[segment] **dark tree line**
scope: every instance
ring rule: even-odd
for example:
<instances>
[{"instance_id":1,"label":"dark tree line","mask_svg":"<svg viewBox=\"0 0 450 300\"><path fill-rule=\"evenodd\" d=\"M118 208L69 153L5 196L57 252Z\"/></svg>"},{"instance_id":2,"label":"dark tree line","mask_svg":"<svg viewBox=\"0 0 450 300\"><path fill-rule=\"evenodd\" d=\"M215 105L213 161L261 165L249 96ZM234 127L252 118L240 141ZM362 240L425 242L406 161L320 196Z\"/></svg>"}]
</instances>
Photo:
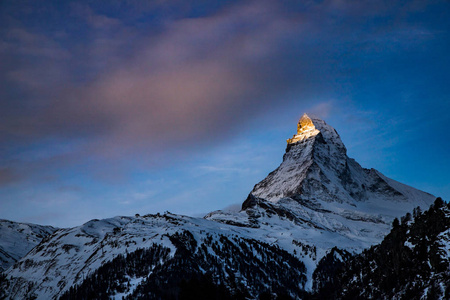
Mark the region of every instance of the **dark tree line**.
<instances>
[{"instance_id":1,"label":"dark tree line","mask_svg":"<svg viewBox=\"0 0 450 300\"><path fill-rule=\"evenodd\" d=\"M360 255L352 255L345 250L334 248L319 262L313 276L313 293L304 292L306 268L300 260L276 246L259 241L235 236L227 236L216 233L207 233L197 240L191 232L185 230L165 236L175 246L175 251L156 243L150 247L119 255L90 274L78 285L71 287L59 299L109 299L120 292L128 295L123 299L166 299L170 300L191 299L295 299L450 299L450 259L444 248L446 243L450 243L450 205L445 203L441 198L437 198L433 205L426 211L422 212L419 208L399 219L394 220L391 231L380 244L365 250ZM0 286L5 287L8 283L4 274L0 273ZM138 278L142 279L137 286L132 286L132 280ZM5 298L0 287L0 299ZM314 248L308 249L306 253L313 253Z\"/></svg>"},{"instance_id":2,"label":"dark tree line","mask_svg":"<svg viewBox=\"0 0 450 300\"><path fill-rule=\"evenodd\" d=\"M260 297L264 299L282 299L304 294L303 289L306 279L306 269L303 263L287 252L275 246L251 239L243 239L236 236L231 237L218 234L207 234L201 241L197 241L190 231L183 231L167 236L176 248L175 253L170 253L170 249L154 244L151 248L138 250L127 255L120 255L104 265L90 275L79 285L72 287L60 299L107 299L117 293L129 293L126 299L242 299ZM130 290L130 278L144 278L134 290Z\"/></svg>"},{"instance_id":3,"label":"dark tree line","mask_svg":"<svg viewBox=\"0 0 450 300\"><path fill-rule=\"evenodd\" d=\"M126 255L119 255L110 262L103 265L92 274L86 278L80 285L71 287L68 291L61 296L60 299L109 299L113 293L122 293L127 291L130 286L130 278L146 276L153 268L159 265L168 258L171 249L154 244L150 248L140 249Z\"/></svg>"},{"instance_id":4,"label":"dark tree line","mask_svg":"<svg viewBox=\"0 0 450 300\"><path fill-rule=\"evenodd\" d=\"M448 233L450 226L450 205L445 203L441 198L437 198L428 211L422 212L419 207L414 210L412 216L409 212L401 220L395 219L391 231L380 244L372 247L353 257L333 262L331 253L322 259L323 265L328 265L329 273L316 270L315 275L318 281L315 285L316 293L312 298L323 299L419 299L423 297L427 299L450 299L450 265L449 258L442 248L445 241L442 234Z\"/></svg>"}]
</instances>

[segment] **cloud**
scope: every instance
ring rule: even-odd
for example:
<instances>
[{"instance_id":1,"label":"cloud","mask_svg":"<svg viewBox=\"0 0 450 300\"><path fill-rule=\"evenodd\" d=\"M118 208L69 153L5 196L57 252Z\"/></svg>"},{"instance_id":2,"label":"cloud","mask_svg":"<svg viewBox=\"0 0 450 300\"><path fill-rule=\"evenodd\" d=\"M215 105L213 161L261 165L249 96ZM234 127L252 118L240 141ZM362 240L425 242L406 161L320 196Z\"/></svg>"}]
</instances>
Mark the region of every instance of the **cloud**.
<instances>
[{"instance_id":1,"label":"cloud","mask_svg":"<svg viewBox=\"0 0 450 300\"><path fill-rule=\"evenodd\" d=\"M21 179L20 175L17 174L13 169L8 167L3 167L5 168L0 168L0 186L3 186L17 181Z\"/></svg>"},{"instance_id":2,"label":"cloud","mask_svg":"<svg viewBox=\"0 0 450 300\"><path fill-rule=\"evenodd\" d=\"M336 112L336 104L331 100L328 101L320 102L309 109L308 112L315 116L325 119L329 117L332 113Z\"/></svg>"},{"instance_id":3,"label":"cloud","mask_svg":"<svg viewBox=\"0 0 450 300\"><path fill-rule=\"evenodd\" d=\"M444 10L433 6L435 1L282 1L82 1L72 2L40 1L4 2L0 11L0 178L3 211L10 215L29 214L63 224L75 224L92 217L174 210L184 213L217 209L246 197L250 187L278 165L285 138L291 135L298 117L305 111L318 115L337 128L351 152L360 153L357 161L376 167L384 151L373 152L391 144L385 133L398 125L385 126L399 115L429 107L435 111L444 111L447 107L437 108L430 99L446 99L436 86L448 91L446 77L447 34L443 28L449 22ZM393 109L398 90L408 90L410 102ZM402 126L410 130L426 124L420 119L411 126ZM443 135L436 128L429 131L426 137ZM432 149L447 149L440 139ZM29 209L17 212L18 203ZM366 139L370 146L359 145ZM418 102L417 90L423 92ZM150 177L154 184L144 184Z\"/></svg>"},{"instance_id":4,"label":"cloud","mask_svg":"<svg viewBox=\"0 0 450 300\"><path fill-rule=\"evenodd\" d=\"M54 31L41 31L17 22L2 34L1 61L8 59L17 63L8 65L1 77L3 82L0 142L4 144L0 164L9 168L13 165L11 156L15 149L52 139L60 143L80 142L71 153L54 153L54 157L75 163L94 157L104 161L121 159L125 155L156 161L172 152L187 152L220 144L246 126L247 122L270 110L292 104L293 100L283 95L295 94L296 104L303 103L308 106L318 98L323 99L333 92L332 78L353 71L345 64L347 48L360 49L359 38L367 42L376 35L376 43L382 44L395 39L398 26L366 35L352 25L372 16L391 14L396 6L374 4L370 1L353 5L346 1L328 1L285 7L270 1L252 1L225 6L209 14L198 16L184 16L180 13L163 20L154 28L142 21L110 16L105 12L85 4L70 4L70 20L81 27L75 31L72 24ZM332 106L323 101L315 110L326 115ZM49 159L36 158L38 167ZM26 170L23 160L13 164ZM342 22L347 17L352 18L350 23ZM352 31L357 38L346 34ZM146 7L146 13L155 7Z\"/></svg>"},{"instance_id":5,"label":"cloud","mask_svg":"<svg viewBox=\"0 0 450 300\"><path fill-rule=\"evenodd\" d=\"M8 51L13 51L20 55L37 57L44 58L50 58L54 60L65 59L69 58L70 56L69 52L61 47L56 41L42 34L33 33L23 28L19 28L15 27L8 30L6 34L6 41L3 47L11 47Z\"/></svg>"},{"instance_id":6,"label":"cloud","mask_svg":"<svg viewBox=\"0 0 450 300\"><path fill-rule=\"evenodd\" d=\"M168 147L174 143L185 145L215 141L256 114L271 101L269 96L285 85L274 81L270 69L277 70L275 65L267 66L264 62L277 52L277 41L289 27L281 14L271 14L268 7L255 4L228 10L213 16L192 19L186 18L169 23L163 32L149 36L135 31L130 34L140 36L141 40L135 43L140 47L130 46L129 52L122 52L131 30L104 16L96 15L88 8L77 8L78 14L82 14L94 29L106 26L115 26L118 33L96 32L94 40L83 48L100 67L106 65L100 61L110 62L94 80L80 84L73 79L73 74L59 75L60 65L50 61L44 66L39 64L30 68L20 68L10 72L10 78L18 85L24 84L31 88L45 85L47 89L42 96L46 102L42 109L35 111L35 115L15 118L7 126L11 129L18 128L12 135L25 131L32 136L58 135L97 134L101 137L93 142L94 147L105 147L113 151L131 145ZM72 51L73 58L68 72L78 72L73 60L79 60L82 66L83 54ZM47 69L57 77L67 79L61 82L45 76ZM33 55L46 56L36 50ZM33 35L22 30L24 37Z\"/></svg>"},{"instance_id":7,"label":"cloud","mask_svg":"<svg viewBox=\"0 0 450 300\"><path fill-rule=\"evenodd\" d=\"M101 29L105 30L116 29L122 25L123 25L119 19L106 16L102 14L96 14L89 5L78 2L74 3L70 3L71 14L78 17L82 19L90 26L96 29Z\"/></svg>"}]
</instances>

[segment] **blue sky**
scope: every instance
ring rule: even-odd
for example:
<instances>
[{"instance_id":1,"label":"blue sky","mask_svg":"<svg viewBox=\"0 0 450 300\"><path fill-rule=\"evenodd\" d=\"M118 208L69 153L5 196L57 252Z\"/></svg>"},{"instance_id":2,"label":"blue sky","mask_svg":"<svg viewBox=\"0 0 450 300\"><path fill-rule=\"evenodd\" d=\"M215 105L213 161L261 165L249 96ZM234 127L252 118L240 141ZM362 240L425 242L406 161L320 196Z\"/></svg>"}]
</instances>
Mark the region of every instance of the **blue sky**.
<instances>
[{"instance_id":1,"label":"blue sky","mask_svg":"<svg viewBox=\"0 0 450 300\"><path fill-rule=\"evenodd\" d=\"M241 203L255 184L280 164L285 147L285 140L295 132L297 120L305 112L316 114L337 129L349 152L363 167L375 168L392 178L449 200L450 196L450 116L450 35L450 2L444 1L175 1L1 1L0 7L0 218L60 226L76 226L90 219L168 211L184 214L195 215Z\"/></svg>"}]
</instances>

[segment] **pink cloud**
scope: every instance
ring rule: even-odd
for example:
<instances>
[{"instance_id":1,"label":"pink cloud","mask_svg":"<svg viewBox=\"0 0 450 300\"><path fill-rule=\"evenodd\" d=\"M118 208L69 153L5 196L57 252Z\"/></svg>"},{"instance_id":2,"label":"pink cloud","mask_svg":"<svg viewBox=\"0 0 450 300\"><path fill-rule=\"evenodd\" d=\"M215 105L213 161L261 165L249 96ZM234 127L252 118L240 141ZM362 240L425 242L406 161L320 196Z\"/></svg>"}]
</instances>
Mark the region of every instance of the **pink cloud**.
<instances>
[{"instance_id":1,"label":"pink cloud","mask_svg":"<svg viewBox=\"0 0 450 300\"><path fill-rule=\"evenodd\" d=\"M175 143L186 145L209 141L218 140L220 135L227 134L247 118L259 112L265 105L263 98L271 91L267 84L272 75L259 64L278 51L278 40L292 31L289 25L297 25L297 20L287 21L282 14L267 6L254 4L224 11L214 16L192 19L182 19L168 24L165 31L155 36L144 36L137 43L139 47L130 49L134 55L120 56L119 48L123 48L128 30L118 30L116 35L100 35L89 47L90 54L99 61L104 61L103 54L115 63L106 68L93 82L79 86L73 85L63 89L46 114L46 118L53 121L57 127L84 127L88 124L94 124L93 129L98 125L108 133L93 145L103 151L106 147L110 153L131 147L169 147Z\"/></svg>"},{"instance_id":2,"label":"pink cloud","mask_svg":"<svg viewBox=\"0 0 450 300\"><path fill-rule=\"evenodd\" d=\"M12 136L32 140L50 136L65 139L83 139L83 146L70 154L78 157L95 155L108 158L117 158L124 152L151 155L182 149L190 149L220 142L245 126L247 121L264 111L285 106L293 101L285 99L284 95L295 94L295 101L309 106L314 99L309 93L325 94L331 72L340 72L339 55L346 55L335 42L346 44L345 49L360 46L359 31L348 25L338 23L348 16L358 18L359 10L371 8L371 4L360 5L345 1L324 1L306 6L302 10L291 11L272 1L252 1L232 5L206 17L168 19L156 30L131 25L114 18L97 13L88 6L72 5L73 15L88 26L85 38L64 46L60 41L68 37L66 32L51 33L46 36L24 28L15 27L9 31L9 38L0 45L2 57L16 59L20 63L8 65L4 75L21 90L28 90L32 96L27 99L35 105L25 113L20 107L0 112L3 121L0 139L8 139ZM362 36L366 42L378 36L382 42L387 34L382 30ZM314 108L322 114L328 114L331 104L324 103ZM382 5L366 14L382 12L388 8ZM395 29L384 29L396 36ZM357 32L348 36L341 32ZM340 14L333 14L333 10L341 10Z\"/></svg>"}]
</instances>

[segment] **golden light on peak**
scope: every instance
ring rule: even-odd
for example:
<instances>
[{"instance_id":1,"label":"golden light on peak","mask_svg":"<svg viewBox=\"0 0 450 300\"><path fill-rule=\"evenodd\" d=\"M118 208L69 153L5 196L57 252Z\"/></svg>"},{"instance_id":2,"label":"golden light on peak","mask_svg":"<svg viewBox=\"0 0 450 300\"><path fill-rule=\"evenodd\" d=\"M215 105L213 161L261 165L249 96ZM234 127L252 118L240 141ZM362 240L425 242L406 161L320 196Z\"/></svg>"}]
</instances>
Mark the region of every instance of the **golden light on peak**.
<instances>
[{"instance_id":1,"label":"golden light on peak","mask_svg":"<svg viewBox=\"0 0 450 300\"><path fill-rule=\"evenodd\" d=\"M287 139L287 144L295 143L300 140L302 139L302 134L316 129L312 121L306 113L300 118L300 119L297 125L297 134L292 137L293 138Z\"/></svg>"}]
</instances>

